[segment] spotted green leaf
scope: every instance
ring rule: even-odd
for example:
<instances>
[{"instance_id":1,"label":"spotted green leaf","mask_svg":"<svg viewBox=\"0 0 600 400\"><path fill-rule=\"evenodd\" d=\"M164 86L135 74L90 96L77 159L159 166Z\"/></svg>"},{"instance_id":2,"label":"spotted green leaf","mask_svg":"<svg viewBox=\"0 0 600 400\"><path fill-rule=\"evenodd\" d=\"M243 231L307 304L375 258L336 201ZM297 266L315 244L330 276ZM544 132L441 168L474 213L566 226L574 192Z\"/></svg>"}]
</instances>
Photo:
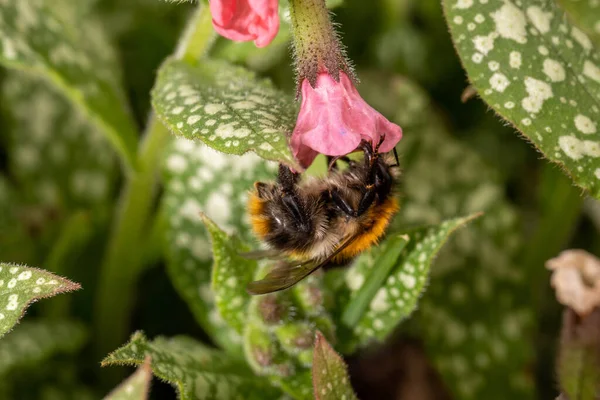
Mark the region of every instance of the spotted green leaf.
<instances>
[{"instance_id":1,"label":"spotted green leaf","mask_svg":"<svg viewBox=\"0 0 600 400\"><path fill-rule=\"evenodd\" d=\"M11 118L12 126L7 130L9 166L11 173L19 183L21 201L36 207L54 208L59 215L70 209L102 205L109 199L116 170L115 157L111 147L100 130L86 119L84 115L67 102L62 95L44 81L20 72L14 71L7 75L3 83L2 97Z\"/></svg>"},{"instance_id":2,"label":"spotted green leaf","mask_svg":"<svg viewBox=\"0 0 600 400\"><path fill-rule=\"evenodd\" d=\"M533 385L528 379L525 370L532 360L531 343L521 338L530 330L533 316L529 296L531 285L527 272L516 261L522 239L519 233L518 217L515 210L506 199L497 173L483 160L468 147L450 138L428 104L425 100L420 115L430 115L429 122L421 129L417 145L420 151L407 168L412 172L404 177L405 202L400 218L407 223L433 223L442 218L462 213L485 212L484 216L467 228L456 232L455 237L442 250L433 268L428 289L421 302L416 322L419 337L423 338L426 349L454 396L463 399L531 398ZM413 97L420 95L405 84L405 89ZM492 377L500 377L497 384L492 384Z\"/></svg>"},{"instance_id":3,"label":"spotted green leaf","mask_svg":"<svg viewBox=\"0 0 600 400\"><path fill-rule=\"evenodd\" d=\"M149 397L151 378L152 380L152 372L150 360L148 356L143 363L138 367L137 371L123 382L108 395L103 400L145 400Z\"/></svg>"},{"instance_id":4,"label":"spotted green leaf","mask_svg":"<svg viewBox=\"0 0 600 400\"><path fill-rule=\"evenodd\" d=\"M395 235L391 237L382 244L380 253L365 283L353 295L351 300L344 309L342 317L342 321L346 326L351 327L356 325L364 314L370 303L378 291L382 286L396 265L402 251L410 240L409 235Z\"/></svg>"},{"instance_id":5,"label":"spotted green leaf","mask_svg":"<svg viewBox=\"0 0 600 400\"><path fill-rule=\"evenodd\" d=\"M127 110L126 101L119 83L120 75L113 50L103 36L103 32L93 20L74 19L72 13L60 13L61 7L54 7L54 3L48 0L33 0L29 1L0 1L0 63L10 68L27 71L44 78L51 82L103 132L128 165L133 165L136 143L136 130Z\"/></svg>"},{"instance_id":6,"label":"spotted green leaf","mask_svg":"<svg viewBox=\"0 0 600 400\"><path fill-rule=\"evenodd\" d=\"M320 270L287 290L259 296L252 296L247 312L248 316L244 331L244 350L247 361L258 375L268 376L273 383L294 399L303 400L312 399L310 371L313 359L313 346L316 330L323 332L331 341L335 341L335 335L333 321L328 311L330 307L328 294L324 289ZM263 277L270 266L268 261L257 270L255 278Z\"/></svg>"},{"instance_id":7,"label":"spotted green leaf","mask_svg":"<svg viewBox=\"0 0 600 400\"><path fill-rule=\"evenodd\" d=\"M275 177L274 165L263 161L253 153L240 156L226 155L215 151L204 145L184 138L177 138L166 152L164 171L166 185L163 206L167 222L166 238L167 244L167 269L170 277L181 297L186 301L197 320L211 335L217 343L226 348L240 350L239 335L227 325L215 307L215 295L211 288L211 279L212 251L207 231L200 217L200 211L204 213L228 234L237 234L244 240L250 242L252 237L247 226L246 213L247 192L256 180L269 180Z\"/></svg>"},{"instance_id":8,"label":"spotted green leaf","mask_svg":"<svg viewBox=\"0 0 600 400\"><path fill-rule=\"evenodd\" d=\"M428 281L431 264L442 246L454 231L472 220L475 216L451 219L437 226L418 228L388 239L378 247L360 256L346 276L346 284L349 291L350 303L365 282L369 280L374 267L385 254L388 245L397 245L396 240L405 234L410 238L402 250L389 274L370 302L364 314L357 324L351 327L359 346L363 346L373 340L383 341L396 329L400 322L414 311Z\"/></svg>"},{"instance_id":9,"label":"spotted green leaf","mask_svg":"<svg viewBox=\"0 0 600 400\"><path fill-rule=\"evenodd\" d=\"M176 389L180 399L184 400L255 399L276 398L278 392L271 388L265 380L256 376L242 363L229 357L220 351L210 348L188 337L158 338L149 342L142 333L138 332L132 336L130 342L107 356L102 362L102 366L115 365L141 365L149 355L153 373L159 378L173 385Z\"/></svg>"},{"instance_id":10,"label":"spotted green leaf","mask_svg":"<svg viewBox=\"0 0 600 400\"><path fill-rule=\"evenodd\" d=\"M333 349L321 333L317 332L315 341L314 352L314 359L312 369L312 374L314 389L314 398L317 400L348 400L357 399L350 383L346 365L343 360Z\"/></svg>"},{"instance_id":11,"label":"spotted green leaf","mask_svg":"<svg viewBox=\"0 0 600 400\"><path fill-rule=\"evenodd\" d=\"M422 341L428 354L454 396L461 399L502 399L507 398L532 399L533 387L526 371L532 360L532 344L522 337L532 329L533 315L529 294L531 290L531 273L516 261L522 243L516 210L506 199L499 174L469 146L451 137L446 126L424 92L408 80L396 77L379 81L371 79L369 87L387 93L386 102L376 103L376 97L367 99L393 117L405 130L415 133L403 139L397 150L406 157L401 161L405 171L401 188L404 200L395 229L414 224L436 224L444 218L481 212L485 214L466 229L458 230L440 252L431 270L431 276L427 290L420 302L419 309L408 323ZM418 157L411 157L418 148Z\"/></svg>"},{"instance_id":12,"label":"spotted green leaf","mask_svg":"<svg viewBox=\"0 0 600 400\"><path fill-rule=\"evenodd\" d=\"M600 199L600 142L598 130L600 119L600 58L589 37L577 27L571 25L562 10L552 1L539 0L523 2L491 0L484 3L471 0L443 0L446 16L455 45L472 83L478 93L495 111L515 125L550 161L560 164L578 185L588 190L594 196Z\"/></svg>"},{"instance_id":13,"label":"spotted green leaf","mask_svg":"<svg viewBox=\"0 0 600 400\"><path fill-rule=\"evenodd\" d=\"M246 292L245 287L253 278L257 265L256 261L249 260L239 255L239 252L251 250L248 246L244 244L235 236L229 236L203 214L203 221L211 237L213 253L212 284L217 310L226 322L237 332L241 334L246 323L247 311L250 295Z\"/></svg>"},{"instance_id":14,"label":"spotted green leaf","mask_svg":"<svg viewBox=\"0 0 600 400\"><path fill-rule=\"evenodd\" d=\"M600 43L600 20L598 16L600 12L600 3L596 0L557 0L559 5L564 9L572 22L588 34L593 39L596 44Z\"/></svg>"},{"instance_id":15,"label":"spotted green leaf","mask_svg":"<svg viewBox=\"0 0 600 400\"><path fill-rule=\"evenodd\" d=\"M70 354L79 350L85 343L87 336L86 328L81 323L70 321L41 321L31 320L20 324L11 334L0 340L0 377L14 370L29 367L35 367L56 354Z\"/></svg>"},{"instance_id":16,"label":"spotted green leaf","mask_svg":"<svg viewBox=\"0 0 600 400\"><path fill-rule=\"evenodd\" d=\"M24 313L26 308L30 303L42 298L54 296L54 295L79 289L80 285L40 269L19 265L4 263L0 263L0 338L13 328Z\"/></svg>"},{"instance_id":17,"label":"spotted green leaf","mask_svg":"<svg viewBox=\"0 0 600 400\"><path fill-rule=\"evenodd\" d=\"M296 109L292 96L277 90L268 80L260 80L251 72L241 67L236 67L221 61L204 60L196 66L192 66L185 62L170 59L161 67L152 95L152 103L159 118L176 135L200 141L217 150L229 154L240 155L252 150L264 159L284 162L290 165L295 165L295 161L288 147L287 136L294 127L296 116Z\"/></svg>"}]
</instances>

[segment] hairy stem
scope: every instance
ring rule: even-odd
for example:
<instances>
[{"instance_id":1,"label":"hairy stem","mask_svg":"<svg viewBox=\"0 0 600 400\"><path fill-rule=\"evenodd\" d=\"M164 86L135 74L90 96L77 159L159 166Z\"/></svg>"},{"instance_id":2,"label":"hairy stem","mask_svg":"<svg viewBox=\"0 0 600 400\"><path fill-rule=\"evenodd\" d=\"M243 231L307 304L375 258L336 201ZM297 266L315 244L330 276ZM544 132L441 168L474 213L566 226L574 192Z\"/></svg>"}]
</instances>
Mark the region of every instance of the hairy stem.
<instances>
[{"instance_id":1,"label":"hairy stem","mask_svg":"<svg viewBox=\"0 0 600 400\"><path fill-rule=\"evenodd\" d=\"M168 130L152 115L141 143L138 157L139 169L136 173L129 176L121 195L115 221L101 269L95 307L96 356L101 357L118 346L125 340L129 330L130 316L135 296L135 286L143 266L142 254L148 227L152 218L158 184L158 172L160 157L169 138ZM196 12L192 17L175 53L175 57L192 62L197 60L206 53L214 39L210 14L207 6L200 4Z\"/></svg>"},{"instance_id":2,"label":"hairy stem","mask_svg":"<svg viewBox=\"0 0 600 400\"><path fill-rule=\"evenodd\" d=\"M297 80L298 88L304 79L308 79L311 85L315 87L318 73L327 72L337 81L339 80L339 72L343 71L352 77L352 75L331 20L329 12L326 7L325 0L290 0L290 7Z\"/></svg>"}]
</instances>

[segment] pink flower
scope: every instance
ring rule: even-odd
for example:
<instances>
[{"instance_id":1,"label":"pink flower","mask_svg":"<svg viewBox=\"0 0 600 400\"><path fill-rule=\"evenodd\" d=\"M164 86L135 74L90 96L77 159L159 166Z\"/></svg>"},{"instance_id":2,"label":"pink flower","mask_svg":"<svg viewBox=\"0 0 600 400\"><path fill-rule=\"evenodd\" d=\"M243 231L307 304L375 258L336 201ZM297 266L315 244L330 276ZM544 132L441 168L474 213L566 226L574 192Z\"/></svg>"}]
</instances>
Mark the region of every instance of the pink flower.
<instances>
[{"instance_id":1,"label":"pink flower","mask_svg":"<svg viewBox=\"0 0 600 400\"><path fill-rule=\"evenodd\" d=\"M339 156L348 154L356 150L363 139L374 144L378 143L381 136L385 134L385 139L380 148L380 152L387 152L392 150L402 137L402 131L399 126L390 122L363 100L345 72L339 71L340 81L336 82L328 73L322 72L318 74L315 87L311 86L307 79L303 79L301 88L302 98L301 107L291 139L291 147L297 159L303 167L308 167L319 153L332 156Z\"/></svg>"},{"instance_id":2,"label":"pink flower","mask_svg":"<svg viewBox=\"0 0 600 400\"><path fill-rule=\"evenodd\" d=\"M278 0L210 0L210 7L213 25L216 31L223 36L234 41L247 41L254 40L256 47L265 47L276 37L279 27Z\"/></svg>"}]
</instances>

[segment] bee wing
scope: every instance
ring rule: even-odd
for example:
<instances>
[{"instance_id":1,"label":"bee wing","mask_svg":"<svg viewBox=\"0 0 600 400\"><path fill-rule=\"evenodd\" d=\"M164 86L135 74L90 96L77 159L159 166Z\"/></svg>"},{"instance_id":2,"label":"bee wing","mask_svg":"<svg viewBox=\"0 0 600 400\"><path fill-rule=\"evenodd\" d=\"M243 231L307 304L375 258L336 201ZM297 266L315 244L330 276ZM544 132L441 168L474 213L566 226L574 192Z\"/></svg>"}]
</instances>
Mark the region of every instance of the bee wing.
<instances>
[{"instance_id":1,"label":"bee wing","mask_svg":"<svg viewBox=\"0 0 600 400\"><path fill-rule=\"evenodd\" d=\"M275 266L263 279L249 283L246 289L249 294L254 295L265 294L286 289L292 286L329 262L337 255L355 240L358 236L356 235L349 238L341 244L329 255L323 261L318 261L314 259L303 262L282 262Z\"/></svg>"},{"instance_id":2,"label":"bee wing","mask_svg":"<svg viewBox=\"0 0 600 400\"><path fill-rule=\"evenodd\" d=\"M285 257L285 254L275 249L268 249L266 250L259 250L239 253L240 256L247 259L280 259Z\"/></svg>"}]
</instances>

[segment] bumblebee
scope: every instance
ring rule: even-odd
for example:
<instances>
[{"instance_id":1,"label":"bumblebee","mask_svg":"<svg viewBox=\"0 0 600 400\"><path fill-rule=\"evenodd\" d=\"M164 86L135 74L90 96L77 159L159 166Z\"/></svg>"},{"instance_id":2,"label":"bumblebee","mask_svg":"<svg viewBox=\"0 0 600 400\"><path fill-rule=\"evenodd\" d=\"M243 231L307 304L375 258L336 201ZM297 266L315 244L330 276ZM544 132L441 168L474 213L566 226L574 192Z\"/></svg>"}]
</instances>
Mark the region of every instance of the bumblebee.
<instances>
[{"instance_id":1,"label":"bumblebee","mask_svg":"<svg viewBox=\"0 0 600 400\"><path fill-rule=\"evenodd\" d=\"M379 241L399 207L394 191L398 161L395 151L395 165L393 157L377 152L382 140L374 147L364 140L359 147L364 153L363 161L353 161L344 156L330 159L328 176L321 178L313 178L302 183L299 175L280 163L277 181L272 183L256 182L254 192L249 196L248 210L254 234L269 246L270 250L247 253L243 256L250 258L282 258L264 279L250 283L247 288L249 294L264 294L289 288L329 262L338 263L347 262ZM349 166L342 171L337 167L339 162L346 162Z\"/></svg>"}]
</instances>

